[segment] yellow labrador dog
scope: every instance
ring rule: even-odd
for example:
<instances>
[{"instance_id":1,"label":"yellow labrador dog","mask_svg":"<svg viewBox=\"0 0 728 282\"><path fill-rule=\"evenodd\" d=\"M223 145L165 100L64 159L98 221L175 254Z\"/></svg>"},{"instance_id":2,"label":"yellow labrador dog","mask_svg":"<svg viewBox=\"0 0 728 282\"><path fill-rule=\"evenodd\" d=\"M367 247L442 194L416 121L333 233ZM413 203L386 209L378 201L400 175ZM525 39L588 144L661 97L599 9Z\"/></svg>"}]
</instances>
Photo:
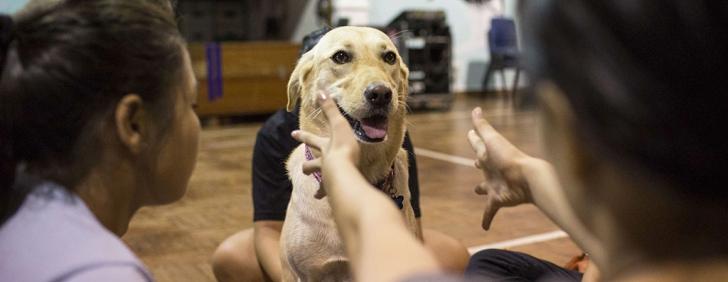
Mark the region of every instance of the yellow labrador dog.
<instances>
[{"instance_id":1,"label":"yellow labrador dog","mask_svg":"<svg viewBox=\"0 0 728 282\"><path fill-rule=\"evenodd\" d=\"M379 30L365 27L339 27L325 34L316 46L302 56L292 74L288 84L288 111L294 110L296 101L300 98L300 129L323 136L329 136L327 125L316 102L316 94L324 90L334 99L351 126L361 145L361 158L359 166L366 179L393 199L400 207L404 216L404 221L416 236L422 239L411 204L408 184L407 153L401 148L405 131L406 100L408 93L408 71L390 38ZM350 281L351 277L342 242L337 232L329 204L326 200L321 200L320 174L306 175L302 172L302 164L308 159L314 158L318 153L302 144L293 151L286 164L293 188L281 236L280 246L284 281Z\"/></svg>"}]
</instances>

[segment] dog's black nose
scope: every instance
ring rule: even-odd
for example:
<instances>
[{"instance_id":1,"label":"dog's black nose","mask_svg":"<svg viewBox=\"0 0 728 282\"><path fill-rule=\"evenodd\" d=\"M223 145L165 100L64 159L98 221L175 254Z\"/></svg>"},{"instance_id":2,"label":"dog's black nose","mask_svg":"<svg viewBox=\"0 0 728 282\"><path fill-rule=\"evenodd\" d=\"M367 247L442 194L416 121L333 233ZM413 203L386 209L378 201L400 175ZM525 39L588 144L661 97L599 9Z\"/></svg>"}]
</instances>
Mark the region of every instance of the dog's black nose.
<instances>
[{"instance_id":1,"label":"dog's black nose","mask_svg":"<svg viewBox=\"0 0 728 282\"><path fill-rule=\"evenodd\" d=\"M388 105L391 101L392 97L392 92L390 88L385 86L381 84L376 84L368 87L365 91L364 95L367 101L374 106L384 106Z\"/></svg>"}]
</instances>

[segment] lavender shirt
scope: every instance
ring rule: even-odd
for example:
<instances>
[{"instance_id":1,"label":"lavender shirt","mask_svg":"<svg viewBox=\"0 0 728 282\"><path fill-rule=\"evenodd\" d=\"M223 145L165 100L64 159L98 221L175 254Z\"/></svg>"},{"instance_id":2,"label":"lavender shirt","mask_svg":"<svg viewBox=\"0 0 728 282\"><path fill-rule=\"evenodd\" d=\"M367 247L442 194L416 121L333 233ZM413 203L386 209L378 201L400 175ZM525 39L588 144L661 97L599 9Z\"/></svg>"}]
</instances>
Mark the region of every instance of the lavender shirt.
<instances>
[{"instance_id":1,"label":"lavender shirt","mask_svg":"<svg viewBox=\"0 0 728 282\"><path fill-rule=\"evenodd\" d=\"M34 281L153 281L149 273L138 259L119 238L103 227L79 197L52 183L46 182L37 182L17 212L0 227L0 281L13 281L17 282Z\"/></svg>"}]
</instances>

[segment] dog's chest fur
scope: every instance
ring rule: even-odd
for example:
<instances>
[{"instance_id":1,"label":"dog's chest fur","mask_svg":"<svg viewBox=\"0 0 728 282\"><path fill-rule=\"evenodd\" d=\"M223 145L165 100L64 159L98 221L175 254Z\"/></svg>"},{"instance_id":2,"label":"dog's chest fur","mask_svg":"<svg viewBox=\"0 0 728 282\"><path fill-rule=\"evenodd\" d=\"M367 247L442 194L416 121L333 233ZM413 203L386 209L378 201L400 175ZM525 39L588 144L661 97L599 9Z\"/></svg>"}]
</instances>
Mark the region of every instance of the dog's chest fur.
<instances>
[{"instance_id":1,"label":"dog's chest fur","mask_svg":"<svg viewBox=\"0 0 728 282\"><path fill-rule=\"evenodd\" d=\"M319 188L320 183L312 176L303 174L302 165L306 160L304 150L304 145L300 145L292 153L287 163L287 167L293 188L281 236L280 246L284 275L284 281L347 281L351 280L350 274L343 244L337 232L329 204L327 199L315 199L314 196ZM394 161L394 179L392 184L397 194L404 198L402 211L408 226L416 235L421 237L410 201L410 194L408 185L407 154L401 148ZM291 270L286 276L286 267ZM384 172L377 175L387 174Z\"/></svg>"}]
</instances>

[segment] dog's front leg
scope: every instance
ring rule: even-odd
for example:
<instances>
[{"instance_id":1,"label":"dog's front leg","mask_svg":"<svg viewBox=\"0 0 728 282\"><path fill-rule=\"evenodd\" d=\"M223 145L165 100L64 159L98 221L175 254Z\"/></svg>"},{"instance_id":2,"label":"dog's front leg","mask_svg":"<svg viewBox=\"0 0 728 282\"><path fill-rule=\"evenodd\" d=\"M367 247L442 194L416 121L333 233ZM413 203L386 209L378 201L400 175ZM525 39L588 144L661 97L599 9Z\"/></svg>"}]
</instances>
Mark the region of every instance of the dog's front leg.
<instances>
[{"instance_id":1,"label":"dog's front leg","mask_svg":"<svg viewBox=\"0 0 728 282\"><path fill-rule=\"evenodd\" d=\"M281 263L281 282L296 282L299 280L297 275L294 272L289 260L290 260L289 247L288 248L287 234L289 234L288 230L290 222L284 221L283 229L281 233L279 244L279 255ZM291 214L289 210L287 214ZM290 211L290 205L289 208Z\"/></svg>"}]
</instances>

